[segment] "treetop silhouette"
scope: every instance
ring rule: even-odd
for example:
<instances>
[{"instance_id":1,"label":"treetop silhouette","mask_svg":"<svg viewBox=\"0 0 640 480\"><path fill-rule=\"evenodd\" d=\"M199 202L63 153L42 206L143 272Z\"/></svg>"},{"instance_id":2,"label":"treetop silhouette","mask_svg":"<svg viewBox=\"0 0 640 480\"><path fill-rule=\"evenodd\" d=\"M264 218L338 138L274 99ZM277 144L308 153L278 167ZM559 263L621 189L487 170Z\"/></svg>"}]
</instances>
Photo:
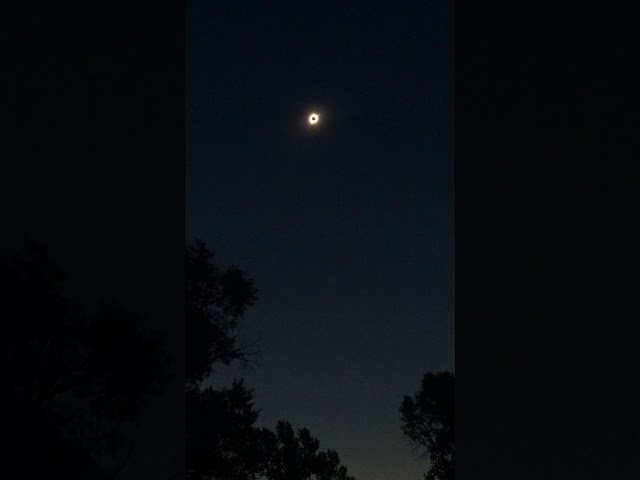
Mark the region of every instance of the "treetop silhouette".
<instances>
[{"instance_id":1,"label":"treetop silhouette","mask_svg":"<svg viewBox=\"0 0 640 480\"><path fill-rule=\"evenodd\" d=\"M201 388L202 382L211 372L212 367L217 364L229 365L233 361L247 362L256 351L256 344L238 344L237 337L239 322L248 307L254 304L258 294L254 282L247 273L234 267L223 269L213 263L214 256L202 241L196 240L194 244L186 247L187 277L186 291L187 313L186 433L187 461L186 479L192 480L352 480L335 451L319 452L319 441L313 438L307 429L301 429L296 433L288 422L278 421L275 432L254 426L260 414L255 408L253 392L245 387L243 380L236 380L229 388Z\"/></svg>"},{"instance_id":2,"label":"treetop silhouette","mask_svg":"<svg viewBox=\"0 0 640 480\"><path fill-rule=\"evenodd\" d=\"M242 344L238 342L239 321L249 306L253 305L257 298L257 291L254 280L248 277L247 273L235 267L220 268L213 263L213 253L208 249L203 241L196 239L194 244L186 247L186 360L185 375L187 384L192 386L202 381L210 375L215 364L229 365L233 361L238 360L246 363L253 355L257 354L256 342Z\"/></svg>"},{"instance_id":3,"label":"treetop silhouette","mask_svg":"<svg viewBox=\"0 0 640 480\"><path fill-rule=\"evenodd\" d=\"M455 417L454 374L446 372L426 373L422 380L420 389L412 396L405 396L400 409L403 433L414 443L424 448L424 453L429 457L431 465L425 476L425 480L455 480Z\"/></svg>"}]
</instances>

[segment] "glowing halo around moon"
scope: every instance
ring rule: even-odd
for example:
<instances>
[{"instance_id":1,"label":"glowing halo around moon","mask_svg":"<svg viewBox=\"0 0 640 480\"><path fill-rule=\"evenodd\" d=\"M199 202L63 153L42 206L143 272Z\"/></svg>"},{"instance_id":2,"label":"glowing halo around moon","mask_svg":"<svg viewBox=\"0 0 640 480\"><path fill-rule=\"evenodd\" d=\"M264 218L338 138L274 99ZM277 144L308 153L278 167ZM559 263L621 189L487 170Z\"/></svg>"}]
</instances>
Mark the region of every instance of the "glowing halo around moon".
<instances>
[{"instance_id":1,"label":"glowing halo around moon","mask_svg":"<svg viewBox=\"0 0 640 480\"><path fill-rule=\"evenodd\" d=\"M313 125L317 123L319 120L319 115L316 113L311 113L308 118L309 124Z\"/></svg>"}]
</instances>

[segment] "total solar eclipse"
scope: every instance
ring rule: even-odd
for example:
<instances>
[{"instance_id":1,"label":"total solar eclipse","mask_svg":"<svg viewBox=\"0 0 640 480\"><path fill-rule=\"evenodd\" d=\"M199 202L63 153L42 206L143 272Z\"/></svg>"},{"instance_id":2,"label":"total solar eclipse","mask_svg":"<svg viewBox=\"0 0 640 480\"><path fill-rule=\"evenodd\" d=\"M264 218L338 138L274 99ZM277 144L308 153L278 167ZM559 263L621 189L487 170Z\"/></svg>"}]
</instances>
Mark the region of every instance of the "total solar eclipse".
<instances>
[{"instance_id":1,"label":"total solar eclipse","mask_svg":"<svg viewBox=\"0 0 640 480\"><path fill-rule=\"evenodd\" d=\"M319 119L319 115L315 113L312 113L309 117L309 124L311 124L312 125L317 123Z\"/></svg>"}]
</instances>

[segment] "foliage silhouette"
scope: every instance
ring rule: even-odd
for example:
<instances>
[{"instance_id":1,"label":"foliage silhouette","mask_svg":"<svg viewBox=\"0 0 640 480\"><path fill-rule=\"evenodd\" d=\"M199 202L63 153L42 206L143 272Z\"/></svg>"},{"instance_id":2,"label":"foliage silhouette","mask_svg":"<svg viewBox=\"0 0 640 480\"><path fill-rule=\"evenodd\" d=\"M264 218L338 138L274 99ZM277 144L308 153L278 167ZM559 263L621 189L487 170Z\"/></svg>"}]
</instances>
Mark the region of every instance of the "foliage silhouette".
<instances>
[{"instance_id":1,"label":"foliage silhouette","mask_svg":"<svg viewBox=\"0 0 640 480\"><path fill-rule=\"evenodd\" d=\"M341 463L335 451L319 452L319 442L312 438L308 430L302 428L296 435L290 424L281 421L277 425L275 433L255 426L260 411L255 410L253 392L245 387L243 380L235 380L230 388L215 389L211 387L203 388L203 381L209 376L216 365L228 365L235 361L246 363L257 352L256 343L237 344L239 321L248 307L253 305L257 297L255 282L245 272L234 267L223 269L213 263L213 255L204 242L196 240L194 244L186 247L186 306L187 358L185 391L186 399L186 479L191 480L308 480L354 480Z\"/></svg>"},{"instance_id":2,"label":"foliage silhouette","mask_svg":"<svg viewBox=\"0 0 640 480\"><path fill-rule=\"evenodd\" d=\"M123 428L137 418L146 396L160 393L162 385L168 380L169 357L164 352L161 337L144 328L144 317L117 306L105 306L99 313L91 315L82 312L61 290L67 275L52 260L46 247L28 239L21 254L0 257L0 311L3 321L4 333L1 340L4 354L4 378L9 387L5 397L9 405L3 409L5 435L11 439L12 451L9 462L28 476L60 475L66 478L115 478L117 470L103 467L108 455L122 453L126 443Z\"/></svg>"},{"instance_id":3,"label":"foliage silhouette","mask_svg":"<svg viewBox=\"0 0 640 480\"><path fill-rule=\"evenodd\" d=\"M232 386L218 391L211 388L202 390L188 389L186 393L186 456L187 470L186 479L197 478L240 479L247 480L258 477L263 456L259 439L259 431L253 427L259 415L254 408L252 393L245 388L242 381L235 381Z\"/></svg>"},{"instance_id":4,"label":"foliage silhouette","mask_svg":"<svg viewBox=\"0 0 640 480\"><path fill-rule=\"evenodd\" d=\"M437 373L428 373L424 375L420 389L413 397L405 396L400 410L402 422L402 431L411 441L423 447L430 460L431 465L425 476L425 480L455 480L455 430L454 375L449 372L439 372Z\"/></svg>"},{"instance_id":5,"label":"foliage silhouette","mask_svg":"<svg viewBox=\"0 0 640 480\"><path fill-rule=\"evenodd\" d=\"M247 389L242 381L235 381L231 387L218 390L211 387L203 388L202 384L212 373L212 369L219 364L227 366L236 361L246 364L257 352L256 343L238 344L239 322L249 306L253 305L258 296L254 280L248 277L247 273L234 267L221 268L213 262L214 256L203 241L196 239L193 244L185 247L186 273L185 297L186 301L185 354L186 434L186 479L233 479L246 480L258 478L260 466L264 457L260 450L259 431L254 426L259 414L254 408L252 392Z\"/></svg>"},{"instance_id":6,"label":"foliage silhouette","mask_svg":"<svg viewBox=\"0 0 640 480\"><path fill-rule=\"evenodd\" d=\"M320 442L312 437L308 429L304 428L298 430L297 434L288 422L278 421L275 433L262 429L262 440L265 445L264 450L267 456L264 466L263 475L270 480L355 480L354 477L349 476L346 467L340 464L338 453L332 450L319 451Z\"/></svg>"},{"instance_id":7,"label":"foliage silhouette","mask_svg":"<svg viewBox=\"0 0 640 480\"><path fill-rule=\"evenodd\" d=\"M199 383L211 374L212 367L216 364L228 365L235 360L247 362L251 356L256 354L256 343L237 344L239 321L248 307L253 305L258 296L254 280L248 277L247 273L234 267L222 269L213 263L213 255L203 241L196 239L194 245L186 247L186 362L185 373L186 381L192 385Z\"/></svg>"}]
</instances>

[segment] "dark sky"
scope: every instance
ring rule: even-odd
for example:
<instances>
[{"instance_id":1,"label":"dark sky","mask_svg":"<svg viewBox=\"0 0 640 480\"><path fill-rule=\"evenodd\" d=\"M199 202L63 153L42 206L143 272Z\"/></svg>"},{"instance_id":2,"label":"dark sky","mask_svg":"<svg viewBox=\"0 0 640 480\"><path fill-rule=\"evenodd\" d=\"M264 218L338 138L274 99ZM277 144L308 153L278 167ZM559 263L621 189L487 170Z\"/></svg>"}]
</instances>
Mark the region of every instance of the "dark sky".
<instances>
[{"instance_id":1,"label":"dark sky","mask_svg":"<svg viewBox=\"0 0 640 480\"><path fill-rule=\"evenodd\" d=\"M355 3L287 6L194 1L187 1L186 46L186 238L205 237L221 264L236 264L255 277L261 298L246 318L247 335L261 330L263 359L247 376L262 412L260 423L272 428L278 419L289 420L296 428L308 427L323 447L336 449L350 472L360 480L420 478L426 469L401 435L398 409L403 395L416 391L426 370L454 369L454 41L452 2L438 1L373 4L360 8ZM304 122L311 110L322 114L318 128L311 130Z\"/></svg>"}]
</instances>

